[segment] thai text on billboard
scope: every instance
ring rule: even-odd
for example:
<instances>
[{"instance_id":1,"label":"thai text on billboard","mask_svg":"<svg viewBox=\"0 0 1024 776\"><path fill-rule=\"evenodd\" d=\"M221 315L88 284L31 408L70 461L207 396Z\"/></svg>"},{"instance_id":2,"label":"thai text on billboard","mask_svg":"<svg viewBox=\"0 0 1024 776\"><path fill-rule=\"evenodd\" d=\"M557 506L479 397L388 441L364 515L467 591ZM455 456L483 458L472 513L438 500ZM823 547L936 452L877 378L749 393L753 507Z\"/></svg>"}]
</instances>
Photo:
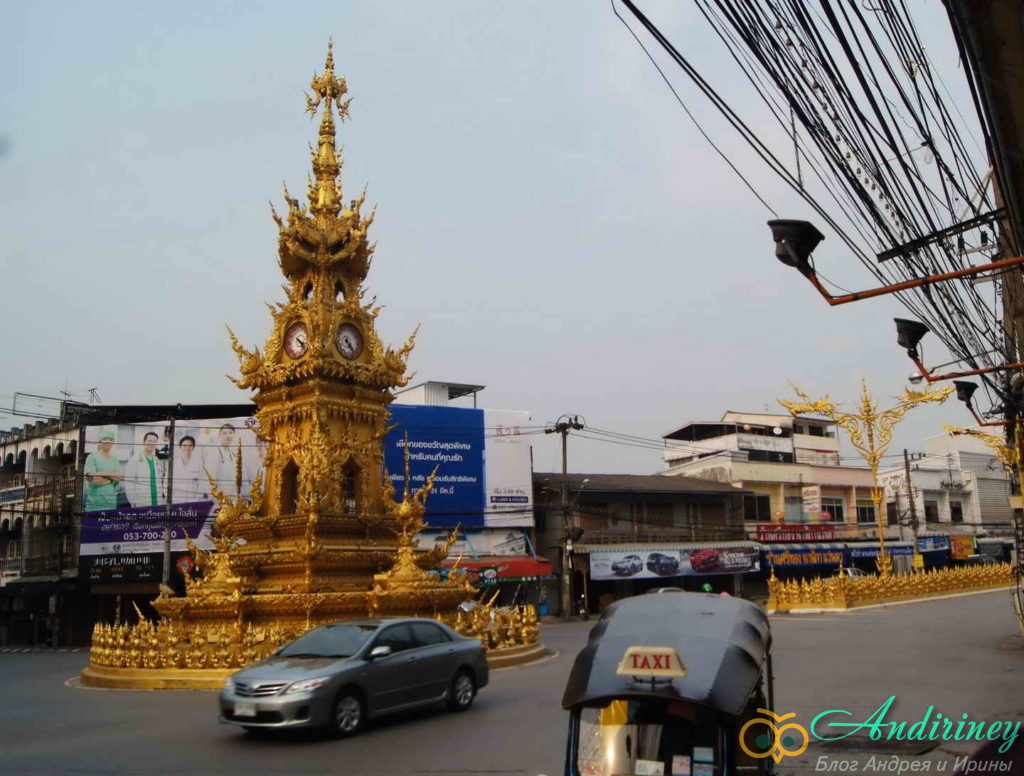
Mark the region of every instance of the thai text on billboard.
<instances>
[{"instance_id":1,"label":"thai text on billboard","mask_svg":"<svg viewBox=\"0 0 1024 776\"><path fill-rule=\"evenodd\" d=\"M404 483L405 452L408 445L411 486L418 489L436 468L434 488L427 501L426 521L432 526L497 527L531 526L533 522L532 488L529 443L523 431L530 418L529 412L414 405L392 405L390 409L393 428L384 439L384 463L393 484L400 493Z\"/></svg>"}]
</instances>

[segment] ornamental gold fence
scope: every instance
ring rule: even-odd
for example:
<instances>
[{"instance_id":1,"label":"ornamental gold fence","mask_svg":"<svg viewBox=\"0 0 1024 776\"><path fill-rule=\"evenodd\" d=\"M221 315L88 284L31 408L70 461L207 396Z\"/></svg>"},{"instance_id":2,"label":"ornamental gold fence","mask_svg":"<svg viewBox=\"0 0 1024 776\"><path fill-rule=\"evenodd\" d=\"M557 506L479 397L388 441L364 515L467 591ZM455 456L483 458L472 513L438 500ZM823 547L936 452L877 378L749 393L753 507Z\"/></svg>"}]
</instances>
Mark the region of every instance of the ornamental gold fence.
<instances>
[{"instance_id":1,"label":"ornamental gold fence","mask_svg":"<svg viewBox=\"0 0 1024 776\"><path fill-rule=\"evenodd\" d=\"M850 578L842 574L834 578L807 580L780 580L774 576L774 569L769 582L768 610L780 612L817 609L832 610L902 601L1008 587L1014 584L1014 574L1010 563L984 566L968 566L885 576L877 575L858 578Z\"/></svg>"}]
</instances>

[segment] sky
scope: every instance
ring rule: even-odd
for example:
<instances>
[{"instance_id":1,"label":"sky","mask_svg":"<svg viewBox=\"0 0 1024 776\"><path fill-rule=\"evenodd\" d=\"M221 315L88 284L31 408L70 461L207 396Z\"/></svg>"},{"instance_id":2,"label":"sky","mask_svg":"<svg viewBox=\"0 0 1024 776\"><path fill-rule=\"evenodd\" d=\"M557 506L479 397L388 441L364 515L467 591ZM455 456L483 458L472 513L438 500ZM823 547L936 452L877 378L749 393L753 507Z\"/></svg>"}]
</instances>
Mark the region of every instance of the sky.
<instances>
[{"instance_id":1,"label":"sky","mask_svg":"<svg viewBox=\"0 0 1024 776\"><path fill-rule=\"evenodd\" d=\"M415 379L485 384L479 406L529 410L537 426L576 413L588 426L656 440L689 420L717 420L725 410L781 412L775 400L792 397L790 384L844 402L855 399L863 378L880 397L897 395L914 367L896 345L892 319L906 313L893 297L830 308L796 272L776 261L765 221L772 217L706 142L605 1L321 2L25 3L8 6L0 44L10 77L0 84L0 265L5 311L0 359L0 407L9 407L15 391L53 396L95 388L104 403L210 403L248 400L225 376L237 370L224 325L249 346L264 342L271 320L264 303L283 299L269 200L283 210L281 184L302 193L316 127L304 113L303 93L333 37L337 72L348 79L351 119L339 126L345 198L367 191L378 212L370 234L378 246L366 287L386 306L377 323L384 340L399 345L416 325L422 326L410 363ZM648 0L640 5L723 90L752 111L752 101L690 2ZM688 82L672 77L702 125L781 216L813 219L810 209L759 168ZM658 450L575 438L569 439L569 469L578 472L653 473L664 467ZM916 409L898 430L891 452L922 449L922 439L970 420L961 404ZM934 59L955 96L965 94L947 24L924 0L912 0ZM831 279L849 288L872 286L872 279L828 232L815 257ZM534 437L534 469L548 472L560 466L556 435ZM26 422L0 411L0 429ZM934 345L928 361L946 361Z\"/></svg>"}]
</instances>

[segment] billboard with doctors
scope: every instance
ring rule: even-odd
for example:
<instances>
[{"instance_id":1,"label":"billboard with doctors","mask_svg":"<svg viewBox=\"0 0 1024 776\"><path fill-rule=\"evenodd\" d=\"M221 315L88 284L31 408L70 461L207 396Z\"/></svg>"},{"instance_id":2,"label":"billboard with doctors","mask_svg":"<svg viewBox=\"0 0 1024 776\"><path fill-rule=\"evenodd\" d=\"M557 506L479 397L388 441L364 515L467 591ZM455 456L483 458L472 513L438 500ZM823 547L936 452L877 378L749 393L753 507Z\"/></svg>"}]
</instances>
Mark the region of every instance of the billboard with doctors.
<instances>
[{"instance_id":1,"label":"billboard with doctors","mask_svg":"<svg viewBox=\"0 0 1024 776\"><path fill-rule=\"evenodd\" d=\"M79 570L80 577L93 583L159 581L162 571L163 530L167 522L167 497L170 489L171 552L179 559L187 552L186 536L206 550L214 545L207 539L215 510L211 481L223 492L235 496L240 473L242 492L246 494L261 469L266 444L255 435L255 418L226 418L180 421L175 425L173 441L169 423L122 424L87 427L83 473L83 505Z\"/></svg>"}]
</instances>

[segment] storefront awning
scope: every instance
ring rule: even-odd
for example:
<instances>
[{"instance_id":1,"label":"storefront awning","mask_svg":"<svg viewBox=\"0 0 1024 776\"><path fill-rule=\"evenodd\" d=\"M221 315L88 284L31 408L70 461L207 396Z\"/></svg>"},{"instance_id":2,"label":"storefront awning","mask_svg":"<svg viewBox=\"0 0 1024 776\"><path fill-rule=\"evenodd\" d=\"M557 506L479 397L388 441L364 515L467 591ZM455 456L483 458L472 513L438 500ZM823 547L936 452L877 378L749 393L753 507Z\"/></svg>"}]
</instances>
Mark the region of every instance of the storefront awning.
<instances>
[{"instance_id":1,"label":"storefront awning","mask_svg":"<svg viewBox=\"0 0 1024 776\"><path fill-rule=\"evenodd\" d=\"M582 554L618 552L643 552L681 550L686 550L690 551L706 549L758 549L761 545L751 541L722 541L720 542L647 542L604 544L575 544L572 551Z\"/></svg>"},{"instance_id":2,"label":"storefront awning","mask_svg":"<svg viewBox=\"0 0 1024 776\"><path fill-rule=\"evenodd\" d=\"M846 545L850 552L851 558L858 559L867 559L877 557L880 551L880 542L851 542ZM909 542L892 541L885 544L887 553L893 556L913 555L915 551L914 546Z\"/></svg>"},{"instance_id":3,"label":"storefront awning","mask_svg":"<svg viewBox=\"0 0 1024 776\"><path fill-rule=\"evenodd\" d=\"M482 576L496 578L500 581L520 581L554 576L552 562L543 556L479 556L474 560L462 559L461 562L452 559L446 560L441 567L449 570L458 564L458 568L474 572Z\"/></svg>"},{"instance_id":4,"label":"storefront awning","mask_svg":"<svg viewBox=\"0 0 1024 776\"><path fill-rule=\"evenodd\" d=\"M761 544L761 551L767 554L776 552L791 551L798 551L804 549L812 551L845 551L846 545L842 543L834 542L817 543L813 542L802 542L798 543L781 543Z\"/></svg>"}]
</instances>

